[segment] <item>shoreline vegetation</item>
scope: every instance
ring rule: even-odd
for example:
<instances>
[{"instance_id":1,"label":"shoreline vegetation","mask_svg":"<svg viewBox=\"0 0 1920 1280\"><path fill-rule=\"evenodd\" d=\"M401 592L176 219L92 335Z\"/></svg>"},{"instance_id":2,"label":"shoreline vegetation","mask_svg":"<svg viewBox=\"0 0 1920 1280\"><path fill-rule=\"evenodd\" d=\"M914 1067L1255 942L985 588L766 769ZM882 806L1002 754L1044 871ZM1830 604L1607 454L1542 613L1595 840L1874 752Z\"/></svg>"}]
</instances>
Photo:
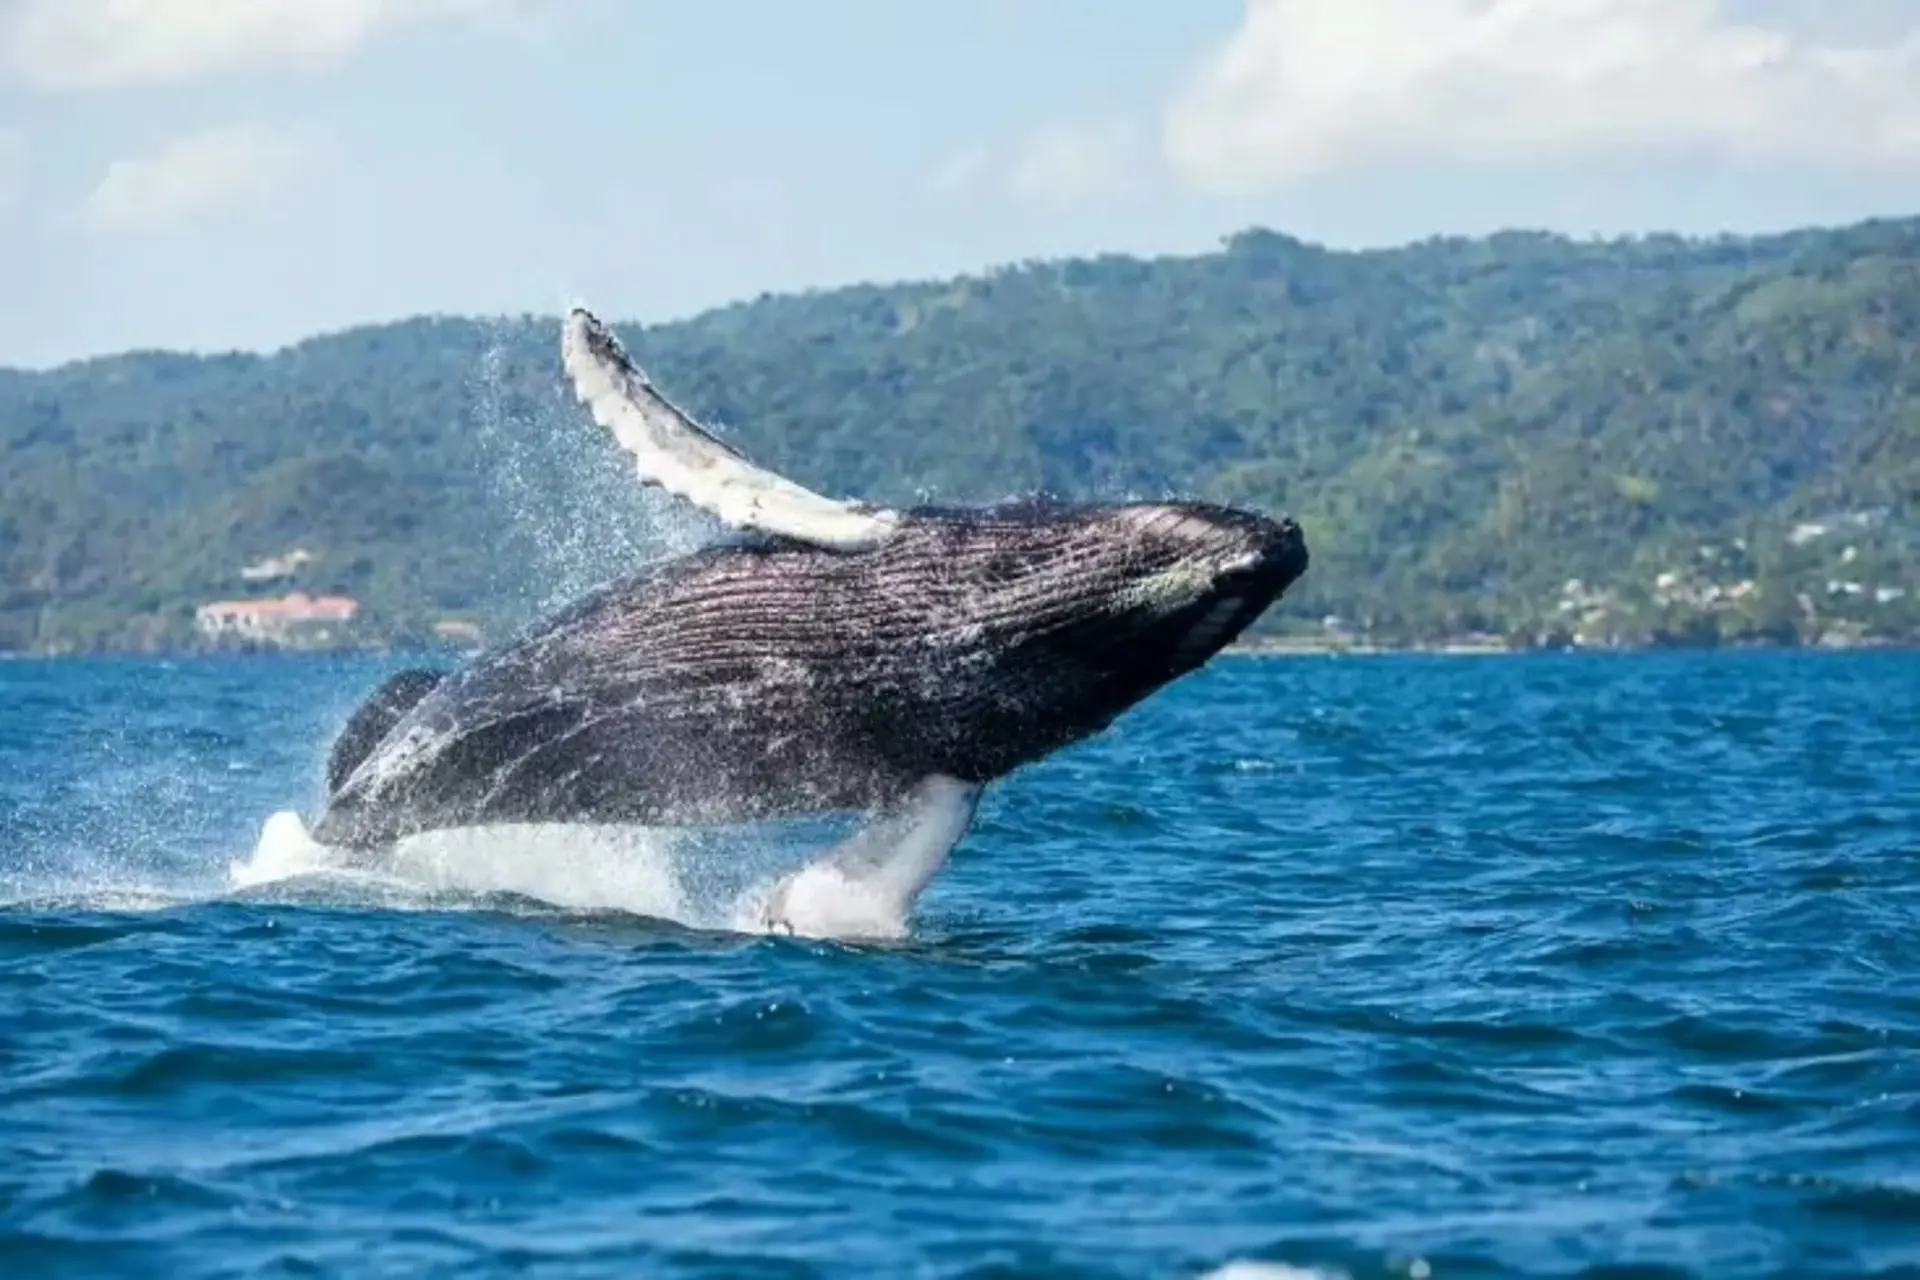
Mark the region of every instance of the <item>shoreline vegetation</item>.
<instances>
[{"instance_id":1,"label":"shoreline vegetation","mask_svg":"<svg viewBox=\"0 0 1920 1280\"><path fill-rule=\"evenodd\" d=\"M1920 630L1920 217L1753 237L1576 239L1527 231L1342 252L1253 228L1200 255L1035 261L953 279L764 296L673 323L618 328L661 387L756 460L819 491L891 504L991 502L1044 492L1070 501L1195 497L1295 515L1307 532L1313 566L1236 650L1256 654L1499 653L1556 650L1915 647ZM569 400L557 371L557 317L437 317L348 329L265 354L136 352L0 374L0 651L48 656L245 650L470 652L637 565L692 546L712 530L633 481L626 460Z\"/></svg>"},{"instance_id":2,"label":"shoreline vegetation","mask_svg":"<svg viewBox=\"0 0 1920 1280\"><path fill-rule=\"evenodd\" d=\"M1835 637L1812 644L1751 640L1712 644L1657 642L1595 646L1528 643L1517 639L1470 637L1398 644L1281 637L1236 644L1225 651L1236 656L1263 657L1432 655L1445 656L1518 656L1553 653L1618 653L1770 651L1774 652L1920 651L1920 640L1872 637Z\"/></svg>"}]
</instances>

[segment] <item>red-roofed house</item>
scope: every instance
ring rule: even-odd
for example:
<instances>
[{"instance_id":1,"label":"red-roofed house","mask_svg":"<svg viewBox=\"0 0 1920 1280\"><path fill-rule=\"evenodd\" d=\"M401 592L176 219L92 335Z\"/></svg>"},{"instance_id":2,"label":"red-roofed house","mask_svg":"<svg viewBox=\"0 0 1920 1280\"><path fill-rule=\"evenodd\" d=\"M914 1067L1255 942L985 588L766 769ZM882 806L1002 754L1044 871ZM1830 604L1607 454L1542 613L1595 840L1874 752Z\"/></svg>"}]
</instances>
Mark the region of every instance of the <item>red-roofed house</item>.
<instances>
[{"instance_id":1,"label":"red-roofed house","mask_svg":"<svg viewBox=\"0 0 1920 1280\"><path fill-rule=\"evenodd\" d=\"M196 626L202 635L212 638L230 637L275 644L296 641L324 641L332 638L335 628L351 621L360 609L356 599L337 596L309 596L299 592L275 599L216 601L201 605L196 612Z\"/></svg>"}]
</instances>

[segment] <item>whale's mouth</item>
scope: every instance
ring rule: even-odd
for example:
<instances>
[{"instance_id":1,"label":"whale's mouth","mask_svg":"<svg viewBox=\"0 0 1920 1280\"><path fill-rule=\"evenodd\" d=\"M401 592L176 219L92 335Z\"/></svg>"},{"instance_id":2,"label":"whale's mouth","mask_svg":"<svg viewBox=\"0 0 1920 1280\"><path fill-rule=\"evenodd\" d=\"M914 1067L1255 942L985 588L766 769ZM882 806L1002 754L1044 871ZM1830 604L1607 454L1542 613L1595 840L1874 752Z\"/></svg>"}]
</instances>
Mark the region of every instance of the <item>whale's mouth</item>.
<instances>
[{"instance_id":1,"label":"whale's mouth","mask_svg":"<svg viewBox=\"0 0 1920 1280\"><path fill-rule=\"evenodd\" d=\"M1203 662L1232 640L1249 620L1249 600L1236 593L1222 596L1199 606L1192 621L1176 643L1176 659L1183 664L1195 664Z\"/></svg>"},{"instance_id":2,"label":"whale's mouth","mask_svg":"<svg viewBox=\"0 0 1920 1280\"><path fill-rule=\"evenodd\" d=\"M1241 546L1214 565L1212 591L1186 613L1184 630L1175 641L1176 660L1184 666L1201 664L1235 640L1305 571L1307 559L1304 537L1293 520L1270 521L1243 513L1230 513L1220 521L1222 528L1241 536Z\"/></svg>"}]
</instances>

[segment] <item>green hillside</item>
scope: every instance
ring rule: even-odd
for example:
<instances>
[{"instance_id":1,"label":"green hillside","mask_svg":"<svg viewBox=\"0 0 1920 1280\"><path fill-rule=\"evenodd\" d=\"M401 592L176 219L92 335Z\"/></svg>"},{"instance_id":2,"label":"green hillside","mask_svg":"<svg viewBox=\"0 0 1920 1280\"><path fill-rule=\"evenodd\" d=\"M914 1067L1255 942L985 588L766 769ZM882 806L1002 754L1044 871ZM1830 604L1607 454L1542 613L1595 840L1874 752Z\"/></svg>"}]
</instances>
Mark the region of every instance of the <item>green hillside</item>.
<instances>
[{"instance_id":1,"label":"green hillside","mask_svg":"<svg viewBox=\"0 0 1920 1280\"><path fill-rule=\"evenodd\" d=\"M1347 254L1252 230L1205 256L1040 262L969 278L764 298L622 335L664 387L767 464L829 492L887 500L1187 494L1293 512L1306 524L1315 564L1269 625L1319 633L1327 622L1389 642L1481 631L1599 641L1920 637L1920 218L1754 239L1581 241L1523 233ZM198 602L294 588L361 599L355 634L366 642L418 641L449 617L498 631L633 562L686 545L700 524L628 482L624 460L567 398L559 378L556 317L493 322L425 318L320 337L268 356L133 353L37 372L0 370L0 649L59 651L190 645ZM299 547L315 557L288 582L246 582L240 568Z\"/></svg>"}]
</instances>

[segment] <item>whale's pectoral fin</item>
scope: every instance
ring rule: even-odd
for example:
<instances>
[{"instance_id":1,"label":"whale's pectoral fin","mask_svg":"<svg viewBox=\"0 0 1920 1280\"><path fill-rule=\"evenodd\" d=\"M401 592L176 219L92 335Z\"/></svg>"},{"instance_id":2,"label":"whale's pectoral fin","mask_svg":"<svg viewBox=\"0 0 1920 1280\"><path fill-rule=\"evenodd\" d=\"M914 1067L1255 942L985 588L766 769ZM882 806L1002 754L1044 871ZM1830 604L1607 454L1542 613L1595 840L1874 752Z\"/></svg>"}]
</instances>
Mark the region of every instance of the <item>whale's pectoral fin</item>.
<instances>
[{"instance_id":1,"label":"whale's pectoral fin","mask_svg":"<svg viewBox=\"0 0 1920 1280\"><path fill-rule=\"evenodd\" d=\"M634 458L639 479L682 497L731 526L780 535L828 548L856 550L875 545L891 534L900 517L890 510L870 509L824 497L758 466L706 430L661 394L630 358L612 331L588 311L575 307L567 317L563 328L562 358L577 397Z\"/></svg>"},{"instance_id":2,"label":"whale's pectoral fin","mask_svg":"<svg viewBox=\"0 0 1920 1280\"><path fill-rule=\"evenodd\" d=\"M771 932L817 936L901 937L911 906L942 867L971 824L983 787L937 774L922 780L902 799L845 842L776 885L761 907L761 926Z\"/></svg>"}]
</instances>

